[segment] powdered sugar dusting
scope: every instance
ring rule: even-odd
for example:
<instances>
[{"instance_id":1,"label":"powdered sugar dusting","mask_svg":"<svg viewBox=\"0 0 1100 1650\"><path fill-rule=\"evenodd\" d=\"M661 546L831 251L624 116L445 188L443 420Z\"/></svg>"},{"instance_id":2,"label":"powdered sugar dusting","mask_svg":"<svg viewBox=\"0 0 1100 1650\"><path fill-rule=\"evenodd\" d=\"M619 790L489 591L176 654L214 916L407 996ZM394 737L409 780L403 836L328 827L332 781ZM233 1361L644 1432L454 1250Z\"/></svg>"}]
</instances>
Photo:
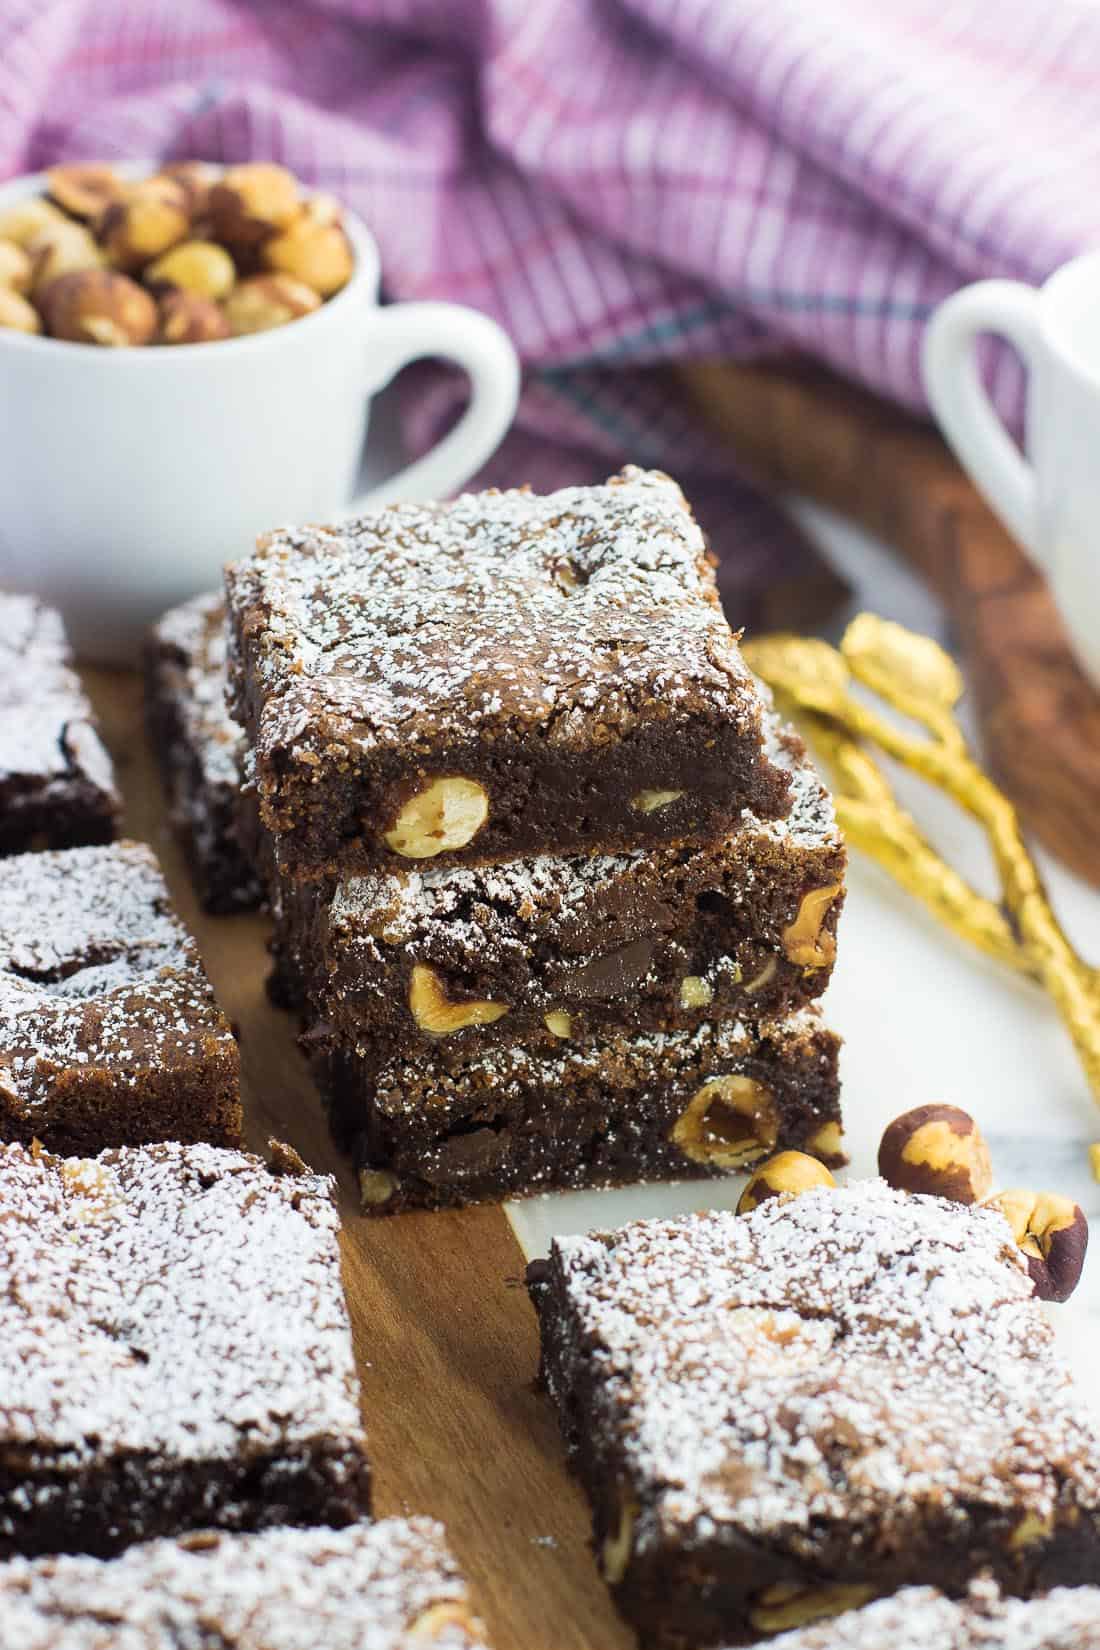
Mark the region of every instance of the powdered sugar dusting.
<instances>
[{"instance_id":1,"label":"powdered sugar dusting","mask_svg":"<svg viewBox=\"0 0 1100 1650\"><path fill-rule=\"evenodd\" d=\"M0 592L0 783L12 786L10 801L34 799L36 804L91 807L98 816L116 814L120 804L109 759L96 732L90 703L73 669L60 614L31 597Z\"/></svg>"},{"instance_id":2,"label":"powdered sugar dusting","mask_svg":"<svg viewBox=\"0 0 1100 1650\"><path fill-rule=\"evenodd\" d=\"M227 650L224 597L221 592L200 595L166 613L153 630L158 648L175 651L182 674L181 690L176 697L177 710L184 722L188 747L201 764L201 783L204 787L227 786L235 794L238 788L238 751L243 739L240 729L230 716L226 702Z\"/></svg>"},{"instance_id":3,"label":"powdered sugar dusting","mask_svg":"<svg viewBox=\"0 0 1100 1650\"><path fill-rule=\"evenodd\" d=\"M962 1520L983 1509L1012 1523L1027 1510L1041 1518L1073 1506L1094 1520L1100 1507L1100 1439L1052 1353L1051 1332L1033 1296L1027 1271L999 1213L894 1192L880 1182L867 1182L762 1206L747 1218L718 1212L556 1242L570 1321L565 1368L555 1376L560 1402L586 1365L598 1371L590 1430L607 1432L643 1505L635 1539L639 1549L674 1538L689 1547L721 1531L758 1538L811 1561L834 1524L848 1524L892 1546L918 1511Z\"/></svg>"},{"instance_id":4,"label":"powdered sugar dusting","mask_svg":"<svg viewBox=\"0 0 1100 1650\"><path fill-rule=\"evenodd\" d=\"M274 1177L258 1159L216 1147L163 1145L105 1152L86 1164L0 1145L0 1270L8 1285L0 1294L0 1445L24 1449L28 1473L58 1463L70 1469L123 1452L148 1453L151 1463L234 1460L243 1452L303 1445L327 1436L357 1450L362 1444L350 1332L341 1286L332 1182L320 1177ZM0 1528L18 1526L19 1485L0 1499Z\"/></svg>"},{"instance_id":5,"label":"powdered sugar dusting","mask_svg":"<svg viewBox=\"0 0 1100 1650\"><path fill-rule=\"evenodd\" d=\"M236 1053L230 1029L219 1009L192 940L172 913L162 875L150 849L134 842L0 859L0 1097L22 1121L45 1127L53 1120L56 1086L69 1068L103 1068L118 1093L139 1087L148 1073L196 1061L235 1069Z\"/></svg>"},{"instance_id":6,"label":"powdered sugar dusting","mask_svg":"<svg viewBox=\"0 0 1100 1650\"><path fill-rule=\"evenodd\" d=\"M446 1546L443 1529L429 1519L391 1519L338 1531L277 1529L257 1535L216 1535L141 1545L108 1562L78 1556L13 1562L0 1569L0 1609L4 1643L28 1650L104 1650L105 1623L118 1650L309 1650L411 1650L415 1642L447 1650L484 1650L480 1632L452 1625L410 1637L410 1628L435 1604L467 1605L467 1589Z\"/></svg>"},{"instance_id":7,"label":"powdered sugar dusting","mask_svg":"<svg viewBox=\"0 0 1100 1650\"><path fill-rule=\"evenodd\" d=\"M993 1582L984 1579L973 1582L965 1600L951 1600L932 1587L912 1587L847 1614L768 1640L771 1650L904 1650L1096 1650L1100 1643L1100 1589L1093 1587L1060 1588L1039 1599L1003 1598Z\"/></svg>"},{"instance_id":8,"label":"powdered sugar dusting","mask_svg":"<svg viewBox=\"0 0 1100 1650\"><path fill-rule=\"evenodd\" d=\"M500 724L537 727L551 743L592 742L594 714L624 731L642 716L665 718L682 702L758 727L756 689L721 613L703 540L678 487L666 475L630 468L602 487L566 489L544 497L524 490L464 495L448 505L398 505L337 527L278 530L262 542L255 556L226 573L231 607L250 636L249 669L261 699L256 748L292 747L322 712L329 738L361 750L407 745L409 738L464 739Z\"/></svg>"}]
</instances>

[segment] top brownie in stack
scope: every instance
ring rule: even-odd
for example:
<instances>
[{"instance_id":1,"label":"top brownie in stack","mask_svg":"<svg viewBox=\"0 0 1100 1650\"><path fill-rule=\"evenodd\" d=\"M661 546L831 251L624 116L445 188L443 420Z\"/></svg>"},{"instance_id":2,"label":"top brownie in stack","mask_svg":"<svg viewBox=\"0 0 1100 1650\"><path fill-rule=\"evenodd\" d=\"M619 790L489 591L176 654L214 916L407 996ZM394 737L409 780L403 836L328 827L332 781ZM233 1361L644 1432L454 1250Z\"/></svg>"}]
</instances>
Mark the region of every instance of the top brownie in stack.
<instances>
[{"instance_id":1,"label":"top brownie in stack","mask_svg":"<svg viewBox=\"0 0 1100 1650\"><path fill-rule=\"evenodd\" d=\"M0 854L110 842L117 834L121 807L110 759L99 737L91 707L75 671L59 613L31 597L0 593Z\"/></svg>"},{"instance_id":2,"label":"top brownie in stack","mask_svg":"<svg viewBox=\"0 0 1100 1650\"><path fill-rule=\"evenodd\" d=\"M667 476L630 467L605 485L540 496L525 490L468 495L449 505L397 506L337 527L278 531L262 540L254 556L227 570L233 706L252 747L262 820L275 839L281 871L292 876L503 860L531 853L619 849L678 839L712 840L726 834L744 807L761 819L782 816L789 804L790 778L763 750L761 698L721 612L704 542L678 487Z\"/></svg>"}]
</instances>

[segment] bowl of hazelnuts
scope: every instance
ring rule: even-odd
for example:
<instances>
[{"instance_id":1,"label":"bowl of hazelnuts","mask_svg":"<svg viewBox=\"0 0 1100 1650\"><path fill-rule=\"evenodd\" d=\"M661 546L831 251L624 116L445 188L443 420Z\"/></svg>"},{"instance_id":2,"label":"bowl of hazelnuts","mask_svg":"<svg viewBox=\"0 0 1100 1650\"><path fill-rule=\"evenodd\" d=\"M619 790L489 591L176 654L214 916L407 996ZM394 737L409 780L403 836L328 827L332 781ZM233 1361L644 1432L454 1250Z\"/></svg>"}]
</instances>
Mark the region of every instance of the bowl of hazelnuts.
<instances>
[{"instance_id":1,"label":"bowl of hazelnuts","mask_svg":"<svg viewBox=\"0 0 1100 1650\"><path fill-rule=\"evenodd\" d=\"M380 304L380 249L366 224L330 195L310 192L287 168L266 162L221 167L184 161L142 166L66 165L0 187L0 587L34 591L62 609L76 648L85 658L134 659L145 627L175 602L219 585L223 563L249 551L258 533L286 523L323 520L392 500L444 496L460 487L487 459L512 421L520 382L516 355L501 327L476 311L443 302ZM449 358L467 371L473 392L463 417L427 456L357 499L371 399L403 365L421 356Z\"/></svg>"},{"instance_id":2,"label":"bowl of hazelnuts","mask_svg":"<svg viewBox=\"0 0 1100 1650\"><path fill-rule=\"evenodd\" d=\"M180 162L134 178L103 164L60 165L45 173L42 190L0 210L0 328L98 347L174 346L218 342L274 328L309 315L348 284L356 264L340 203L330 195L306 195L291 172L276 164L254 163L218 170L201 162Z\"/></svg>"}]
</instances>

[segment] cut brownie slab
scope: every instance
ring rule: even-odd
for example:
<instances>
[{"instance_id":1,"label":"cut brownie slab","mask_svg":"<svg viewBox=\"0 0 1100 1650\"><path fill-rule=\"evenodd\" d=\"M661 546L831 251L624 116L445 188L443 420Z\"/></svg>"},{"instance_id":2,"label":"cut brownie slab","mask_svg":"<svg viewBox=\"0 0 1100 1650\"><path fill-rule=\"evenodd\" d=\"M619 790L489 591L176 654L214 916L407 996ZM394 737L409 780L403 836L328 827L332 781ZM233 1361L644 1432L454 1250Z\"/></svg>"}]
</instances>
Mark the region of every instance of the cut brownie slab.
<instances>
[{"instance_id":1,"label":"cut brownie slab","mask_svg":"<svg viewBox=\"0 0 1100 1650\"><path fill-rule=\"evenodd\" d=\"M399 505L339 527L279 531L262 540L254 557L227 569L235 709L253 746L262 819L275 838L282 870L292 875L412 868L416 861L484 863L541 851L588 851L725 835L743 806L764 818L782 815L789 800L789 777L762 750L761 697L722 615L703 540L677 485L661 474L630 468L605 485L539 496L525 490L464 496L450 505Z\"/></svg>"},{"instance_id":2,"label":"cut brownie slab","mask_svg":"<svg viewBox=\"0 0 1100 1650\"><path fill-rule=\"evenodd\" d=\"M1042 1597L1027 1600L1002 1596L995 1584L987 1580L974 1582L964 1599L953 1600L934 1588L915 1587L828 1620L767 1639L769 1650L1100 1650L1100 1587L1058 1588Z\"/></svg>"},{"instance_id":3,"label":"cut brownie slab","mask_svg":"<svg viewBox=\"0 0 1100 1650\"><path fill-rule=\"evenodd\" d=\"M336 1038L406 1055L439 1044L553 1041L615 1030L678 1030L712 1018L778 1019L821 995L831 975L846 858L830 799L807 758L803 742L768 714L768 755L792 775L793 805L786 820L765 822L745 814L736 833L712 845L664 844L619 855L545 856L482 867L279 884L276 893L278 998L305 1001Z\"/></svg>"},{"instance_id":4,"label":"cut brownie slab","mask_svg":"<svg viewBox=\"0 0 1100 1650\"><path fill-rule=\"evenodd\" d=\"M542 1330L542 1371L573 1458L591 1498L603 1571L646 1645L681 1647L737 1642L922 1581L959 1593L984 1569L1016 1595L1095 1579L1100 1568L1100 1433L1053 1353L1051 1332L1007 1223L997 1211L893 1192L880 1181L765 1202L747 1217L715 1212L560 1240L528 1275Z\"/></svg>"},{"instance_id":5,"label":"cut brownie slab","mask_svg":"<svg viewBox=\"0 0 1100 1650\"><path fill-rule=\"evenodd\" d=\"M108 1560L69 1555L0 1565L0 1650L150 1650L322 1650L485 1650L485 1639L441 1526L427 1519L391 1519L372 1524L359 1522L344 1530L276 1529L246 1536L206 1531L177 1540L149 1542Z\"/></svg>"},{"instance_id":6,"label":"cut brownie slab","mask_svg":"<svg viewBox=\"0 0 1100 1650\"><path fill-rule=\"evenodd\" d=\"M354 1148L366 1208L387 1213L406 1207L436 1207L568 1187L713 1176L746 1166L776 1148L805 1147L834 1165L842 1160L836 1040L812 1008L774 1024L751 1029L735 1021L705 1024L687 1032L607 1035L546 1048L503 1045L478 1050L469 1044L372 1069L370 1055L313 1047L317 1075L338 1139Z\"/></svg>"},{"instance_id":7,"label":"cut brownie slab","mask_svg":"<svg viewBox=\"0 0 1100 1650\"><path fill-rule=\"evenodd\" d=\"M0 854L109 842L117 835L121 806L109 757L101 741L89 701L74 670L60 615L32 597L0 593Z\"/></svg>"},{"instance_id":8,"label":"cut brownie slab","mask_svg":"<svg viewBox=\"0 0 1100 1650\"><path fill-rule=\"evenodd\" d=\"M164 1139L236 1143L240 1136L239 1056L231 1028L219 1008L193 942L172 912L165 883L152 852L141 844L127 843L11 857L0 862L0 1139L41 1142L58 1151L88 1153L110 1146Z\"/></svg>"},{"instance_id":9,"label":"cut brownie slab","mask_svg":"<svg viewBox=\"0 0 1100 1650\"><path fill-rule=\"evenodd\" d=\"M162 773L172 823L187 853L199 899L208 912L223 913L254 909L261 903L261 887L251 859L239 836L240 787L237 756L244 736L226 707L226 648L224 599L220 593L198 597L168 612L151 631L145 650L147 721Z\"/></svg>"},{"instance_id":10,"label":"cut brownie slab","mask_svg":"<svg viewBox=\"0 0 1100 1650\"><path fill-rule=\"evenodd\" d=\"M209 1526L243 1530L286 1524L346 1524L368 1511L368 1479L348 1318L341 1285L333 1183L307 1173L274 1173L258 1158L220 1148L167 1144L102 1153L95 1159L61 1159L14 1145L0 1147L0 1557L72 1551L108 1556L137 1541Z\"/></svg>"}]
</instances>

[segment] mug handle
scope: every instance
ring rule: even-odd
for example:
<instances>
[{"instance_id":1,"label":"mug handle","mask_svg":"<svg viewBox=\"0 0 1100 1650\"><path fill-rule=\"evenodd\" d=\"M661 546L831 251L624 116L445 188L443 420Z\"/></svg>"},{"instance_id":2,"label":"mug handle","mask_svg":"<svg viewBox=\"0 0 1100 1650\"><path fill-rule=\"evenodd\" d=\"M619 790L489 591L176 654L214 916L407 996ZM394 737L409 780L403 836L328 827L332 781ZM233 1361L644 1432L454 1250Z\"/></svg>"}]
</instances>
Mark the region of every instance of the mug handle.
<instances>
[{"instance_id":1,"label":"mug handle","mask_svg":"<svg viewBox=\"0 0 1100 1650\"><path fill-rule=\"evenodd\" d=\"M1029 370L1035 372L1040 352L1037 314L1038 292L1024 283L994 278L971 285L944 301L932 316L925 333L922 356L924 384L930 405L953 451L1002 520L1034 559L1040 559L1036 482L1033 468L1020 454L992 405L978 373L975 344L980 333L995 332L1006 338L1020 354Z\"/></svg>"},{"instance_id":2,"label":"mug handle","mask_svg":"<svg viewBox=\"0 0 1100 1650\"><path fill-rule=\"evenodd\" d=\"M370 330L371 376L368 393L373 395L415 358L442 357L464 368L471 381L471 400L461 419L432 450L353 501L346 513L355 513L396 501L421 502L452 494L487 461L511 425L518 401L521 371L516 351L504 330L488 316L467 307L444 302L402 302L374 311Z\"/></svg>"}]
</instances>

